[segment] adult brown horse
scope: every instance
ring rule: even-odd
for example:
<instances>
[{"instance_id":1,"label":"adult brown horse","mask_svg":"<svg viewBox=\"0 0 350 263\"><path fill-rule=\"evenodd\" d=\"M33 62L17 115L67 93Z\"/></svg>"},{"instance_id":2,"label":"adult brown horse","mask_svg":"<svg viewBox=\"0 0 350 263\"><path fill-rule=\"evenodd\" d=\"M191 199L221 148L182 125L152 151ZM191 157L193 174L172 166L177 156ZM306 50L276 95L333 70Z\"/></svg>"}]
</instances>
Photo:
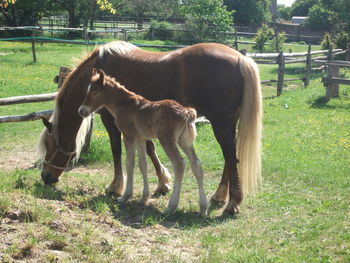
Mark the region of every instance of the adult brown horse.
<instances>
[{"instance_id":1,"label":"adult brown horse","mask_svg":"<svg viewBox=\"0 0 350 263\"><path fill-rule=\"evenodd\" d=\"M215 136L221 147L225 161L222 178L218 188L212 198L213 201L224 203L230 198L225 210L232 214L239 213L239 205L243 199L243 195L255 190L261 175L261 157L262 103L259 72L257 66L253 61L227 46L212 43L198 44L169 52L152 52L143 50L129 43L123 42L112 42L97 48L72 71L64 83L56 99L56 107L51 122L43 120L47 129L43 131L40 142L41 149L45 156L41 175L43 180L48 184L57 182L60 175L76 151L76 138L82 123L82 118L78 113L78 109L84 99L91 76L93 67L100 68L116 79L130 90L150 100L172 99L186 106L194 107L198 113L210 120ZM113 118L106 110L102 110L100 114L111 141L115 172L113 180L107 190L121 196L124 189L124 178L122 173L121 156L121 138L120 133L114 124ZM169 180L155 153L153 144L148 142L147 151L151 158L159 177L158 192L165 192L169 190Z\"/></svg>"}]
</instances>

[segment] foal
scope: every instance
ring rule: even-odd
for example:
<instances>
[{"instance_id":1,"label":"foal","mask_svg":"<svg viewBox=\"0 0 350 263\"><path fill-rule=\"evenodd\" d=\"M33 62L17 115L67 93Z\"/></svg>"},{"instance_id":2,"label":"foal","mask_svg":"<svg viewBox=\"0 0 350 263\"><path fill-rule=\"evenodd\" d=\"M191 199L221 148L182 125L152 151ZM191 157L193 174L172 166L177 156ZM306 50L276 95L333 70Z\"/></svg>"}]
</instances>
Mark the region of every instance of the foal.
<instances>
[{"instance_id":1,"label":"foal","mask_svg":"<svg viewBox=\"0 0 350 263\"><path fill-rule=\"evenodd\" d=\"M201 165L193 147L193 142L196 136L195 120L197 115L195 109L185 107L172 100L165 100L152 102L126 89L113 78L106 76L102 70L98 69L93 69L91 82L84 100L78 111L81 116L85 117L102 107L107 108L110 113L114 116L115 124L123 134L127 155L127 183L125 193L119 200L121 202L126 202L132 197L133 191L133 175L135 156L135 149L137 148L139 159L139 165L143 178L144 187L141 202L146 204L150 196L147 175L146 148L146 140L151 139L158 138L167 155L171 161L174 169L175 176L175 180L172 194L165 212L167 214L174 213L178 205L183 175L185 167L185 163L178 149L178 144L190 160L192 170L197 180L199 191L200 215L206 217L208 205L203 185L203 173Z\"/></svg>"}]
</instances>

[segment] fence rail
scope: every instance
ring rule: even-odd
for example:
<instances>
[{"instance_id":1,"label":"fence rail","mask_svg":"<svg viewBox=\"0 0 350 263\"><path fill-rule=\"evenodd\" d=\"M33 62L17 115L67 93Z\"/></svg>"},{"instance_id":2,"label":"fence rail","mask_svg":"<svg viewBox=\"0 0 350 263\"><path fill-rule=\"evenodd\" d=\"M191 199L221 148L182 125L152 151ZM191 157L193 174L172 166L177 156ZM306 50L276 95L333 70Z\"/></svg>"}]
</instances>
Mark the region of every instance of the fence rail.
<instances>
[{"instance_id":1,"label":"fence rail","mask_svg":"<svg viewBox=\"0 0 350 263\"><path fill-rule=\"evenodd\" d=\"M329 50L311 51L311 45L309 45L308 52L292 53L269 53L265 54L257 53L250 53L244 54L255 59L258 64L278 64L278 78L275 80L262 80L261 83L277 83L277 96L281 95L283 90L284 82L289 81L294 81L303 80L306 87L308 85L311 71L312 71L311 64L314 63L323 65L319 69L327 68L327 74L323 79L324 84L327 88L326 97L330 98L339 96L339 84L350 85L350 80L341 78L339 78L339 67L350 67L350 62L340 61L331 61L334 55L346 53L348 58L350 58L350 43L348 49L344 50L337 49L335 50ZM107 43L105 42L79 41L75 41L60 39L54 39L39 37L28 37L24 38L16 38L0 39L0 41L28 41L32 43L33 56L33 60L36 61L35 46L35 42L47 42L93 45ZM53 100L57 94L57 92L45 94L13 97L0 99L0 105L7 105L23 103L41 102ZM0 123L26 121L39 119L41 115L45 116L49 116L52 114L52 110L43 110L45 111L33 112L25 115L3 116L0 117ZM303 78L284 78L285 72L285 65L292 63L303 63L306 62ZM186 47L183 45L155 45L139 44L135 43L135 45L142 47L171 48L175 49L177 48ZM55 82L61 85L65 76L70 70L61 66L59 75L55 78ZM320 56L312 58L313 55L318 55L321 54L326 54L326 56ZM299 59L297 58L306 56L306 58ZM327 58L327 60L320 60L320 58L324 59Z\"/></svg>"}]
</instances>

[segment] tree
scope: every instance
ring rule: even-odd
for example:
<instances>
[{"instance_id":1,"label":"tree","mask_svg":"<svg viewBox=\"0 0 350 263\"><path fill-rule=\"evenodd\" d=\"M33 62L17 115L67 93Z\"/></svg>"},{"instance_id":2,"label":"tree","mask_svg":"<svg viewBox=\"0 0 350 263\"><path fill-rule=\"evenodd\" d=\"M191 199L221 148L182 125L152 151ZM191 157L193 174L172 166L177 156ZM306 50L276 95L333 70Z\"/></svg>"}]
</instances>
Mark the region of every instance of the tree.
<instances>
[{"instance_id":1,"label":"tree","mask_svg":"<svg viewBox=\"0 0 350 263\"><path fill-rule=\"evenodd\" d=\"M225 32L232 31L232 27L233 21L232 15L233 11L227 11L226 7L223 4L223 0L186 0L183 4L182 9L182 13L185 18L185 28L188 32L191 39L197 42L205 40L216 41L223 41L224 36L218 32Z\"/></svg>"},{"instance_id":2,"label":"tree","mask_svg":"<svg viewBox=\"0 0 350 263\"><path fill-rule=\"evenodd\" d=\"M320 3L320 0L297 0L292 4L291 9L291 16L307 16L311 7Z\"/></svg>"},{"instance_id":3,"label":"tree","mask_svg":"<svg viewBox=\"0 0 350 263\"><path fill-rule=\"evenodd\" d=\"M308 16L306 20L306 24L310 26L311 28L319 30L324 30L328 29L332 26L333 22L333 12L330 11L324 8L321 4L317 4L317 5L312 6L309 10Z\"/></svg>"},{"instance_id":4,"label":"tree","mask_svg":"<svg viewBox=\"0 0 350 263\"><path fill-rule=\"evenodd\" d=\"M122 0L126 8L127 6L127 12L132 15L135 16L138 23L138 28L141 29L143 28L143 18L148 15L162 18L171 16L179 12L180 4L178 0L151 0L153 1L147 0Z\"/></svg>"},{"instance_id":5,"label":"tree","mask_svg":"<svg viewBox=\"0 0 350 263\"><path fill-rule=\"evenodd\" d=\"M342 30L346 31L350 34L350 1L348 0L321 0L322 4L324 8L333 12L334 23L337 23L338 27L338 31L342 31Z\"/></svg>"},{"instance_id":6,"label":"tree","mask_svg":"<svg viewBox=\"0 0 350 263\"><path fill-rule=\"evenodd\" d=\"M19 1L13 0L0 0L0 11L4 18L5 25L14 27L21 26L31 26L36 25L41 17L45 15L49 15L57 8L56 1L52 0L35 0L31 1L17 0Z\"/></svg>"},{"instance_id":7,"label":"tree","mask_svg":"<svg viewBox=\"0 0 350 263\"><path fill-rule=\"evenodd\" d=\"M282 5L278 5L277 8L277 17L278 19L287 20L291 20L291 14L292 8L288 6Z\"/></svg>"},{"instance_id":8,"label":"tree","mask_svg":"<svg viewBox=\"0 0 350 263\"><path fill-rule=\"evenodd\" d=\"M271 4L271 0L225 0L224 3L227 7L228 10L232 10L236 11L233 14L235 23L238 23L246 25L254 24L259 25L271 21L271 14L269 8Z\"/></svg>"}]
</instances>

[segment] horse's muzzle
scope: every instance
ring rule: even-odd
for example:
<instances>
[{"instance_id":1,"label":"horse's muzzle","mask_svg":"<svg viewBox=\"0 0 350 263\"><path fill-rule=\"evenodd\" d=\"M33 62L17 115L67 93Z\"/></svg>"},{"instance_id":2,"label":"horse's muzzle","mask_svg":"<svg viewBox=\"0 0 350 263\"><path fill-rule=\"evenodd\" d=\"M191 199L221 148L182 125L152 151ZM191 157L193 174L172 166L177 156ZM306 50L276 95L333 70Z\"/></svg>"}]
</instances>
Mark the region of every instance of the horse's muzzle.
<instances>
[{"instance_id":1,"label":"horse's muzzle","mask_svg":"<svg viewBox=\"0 0 350 263\"><path fill-rule=\"evenodd\" d=\"M41 177L46 185L48 185L56 183L60 180L59 179L51 176L51 174L46 172L42 172L41 175Z\"/></svg>"}]
</instances>

